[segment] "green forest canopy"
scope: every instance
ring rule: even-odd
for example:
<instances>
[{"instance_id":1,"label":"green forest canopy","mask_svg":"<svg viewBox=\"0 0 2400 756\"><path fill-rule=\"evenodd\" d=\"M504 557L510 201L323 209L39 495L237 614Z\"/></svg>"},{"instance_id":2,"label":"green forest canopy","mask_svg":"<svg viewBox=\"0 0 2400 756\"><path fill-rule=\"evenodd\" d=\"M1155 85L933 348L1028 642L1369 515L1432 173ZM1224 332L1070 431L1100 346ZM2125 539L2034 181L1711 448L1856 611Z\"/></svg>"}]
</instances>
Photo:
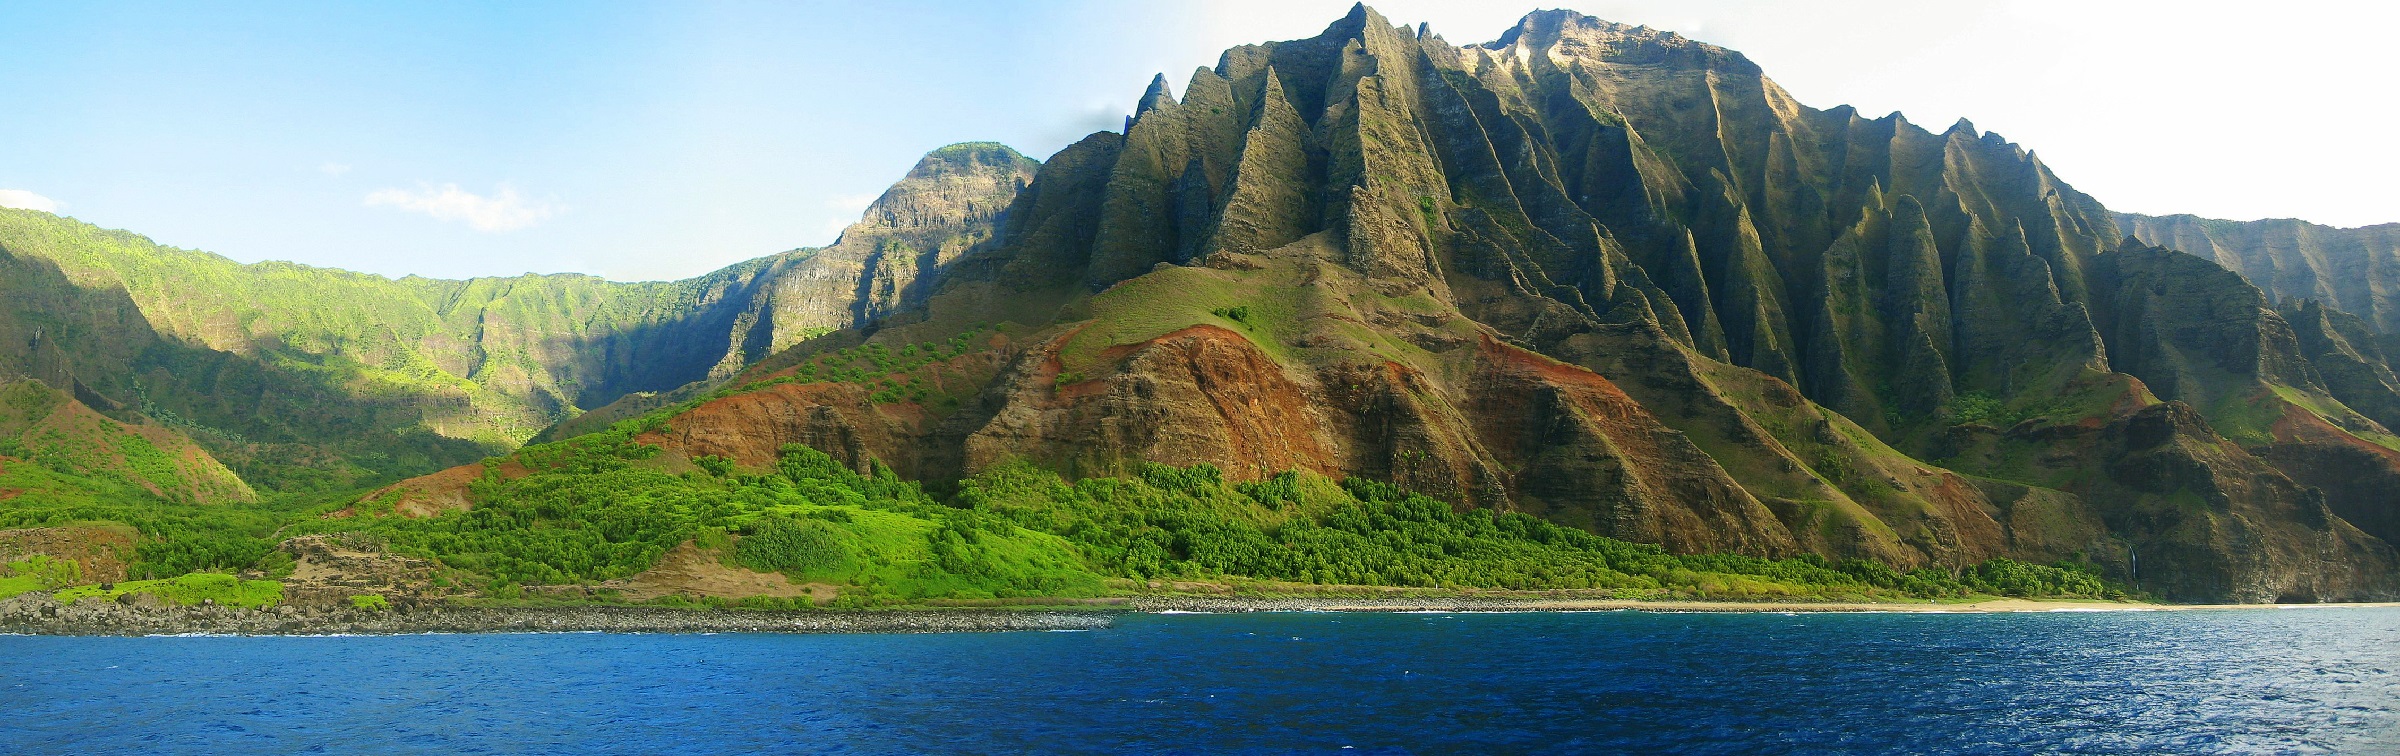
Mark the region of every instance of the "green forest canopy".
<instances>
[{"instance_id":1,"label":"green forest canopy","mask_svg":"<svg viewBox=\"0 0 2400 756\"><path fill-rule=\"evenodd\" d=\"M151 578L258 566L280 538L319 532L364 532L402 552L437 559L449 569L444 580L506 596L519 585L589 583L634 575L686 540L738 537L732 559L747 566L842 586L850 604L903 604L935 599L1092 596L1110 592L1111 580L1216 580L1455 589L1602 590L1630 597L1921 599L1972 595L2123 597L2088 567L2032 565L2000 558L1960 570L1926 569L1903 573L1874 562L1671 554L1657 546L1609 539L1521 514L1466 509L1364 478L1339 481L1297 471L1254 483L1227 483L1215 467L1147 465L1135 477L1069 480L1026 463L1005 464L959 482L954 495L940 499L880 466L862 475L815 449L790 444L773 470L740 470L728 464L671 474L653 460L660 450L632 439L672 414L672 408L587 436L527 447L515 456L532 474L506 480L493 460L471 491L474 508L425 518L401 516L385 501L364 501L351 517L325 517L337 504L197 507L140 501L119 488L104 495L25 497L0 510L0 528L112 520L142 529L132 576Z\"/></svg>"}]
</instances>

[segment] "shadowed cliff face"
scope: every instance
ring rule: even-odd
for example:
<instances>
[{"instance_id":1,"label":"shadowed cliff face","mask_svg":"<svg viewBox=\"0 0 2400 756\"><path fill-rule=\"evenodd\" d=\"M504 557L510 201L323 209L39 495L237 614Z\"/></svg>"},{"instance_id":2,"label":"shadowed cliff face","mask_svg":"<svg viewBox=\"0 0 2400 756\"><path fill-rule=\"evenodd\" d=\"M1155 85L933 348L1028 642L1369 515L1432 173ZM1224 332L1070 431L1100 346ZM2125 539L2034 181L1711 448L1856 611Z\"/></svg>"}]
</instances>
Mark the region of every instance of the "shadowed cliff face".
<instances>
[{"instance_id":1,"label":"shadowed cliff face","mask_svg":"<svg viewBox=\"0 0 2400 756\"><path fill-rule=\"evenodd\" d=\"M1023 333L978 399L934 421L911 424L909 402L861 405L837 389L771 389L780 409L737 410L738 393L678 417L774 418L773 439L817 438L857 465L862 454L936 480L1020 456L1078 475L1112 475L1139 461L1216 463L1237 480L1294 468L1386 479L1466 504L1518 509L1597 532L1687 550L1869 558L1908 568L1962 565L1993 557L2089 561L2175 598L2347 600L2400 593L2390 545L2347 521L2389 509L2318 484L2398 443L2372 415L2390 382L2337 317L2293 321L2237 276L2195 258L2123 245L2111 216L2020 148L1963 122L1944 131L1799 105L1738 54L1666 33L1560 12L1536 12L1494 43L1462 47L1390 24L1362 6L1315 38L1234 48L1176 92L1161 76L1124 134L1098 133L1052 157L999 217L996 236L947 261L923 296L785 353L799 356L857 340L897 345L944 338L975 322L1010 323ZM798 359L777 356L731 380L777 376ZM852 313L883 306L861 288Z\"/></svg>"}]
</instances>

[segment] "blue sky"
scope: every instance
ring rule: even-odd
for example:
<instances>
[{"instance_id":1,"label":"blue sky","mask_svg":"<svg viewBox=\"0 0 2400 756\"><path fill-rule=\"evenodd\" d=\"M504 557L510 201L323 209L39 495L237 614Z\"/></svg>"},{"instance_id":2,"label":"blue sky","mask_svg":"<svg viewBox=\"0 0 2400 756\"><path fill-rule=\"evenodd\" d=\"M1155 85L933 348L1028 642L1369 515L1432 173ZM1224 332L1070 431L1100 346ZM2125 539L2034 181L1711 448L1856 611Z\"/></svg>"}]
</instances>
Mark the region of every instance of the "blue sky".
<instances>
[{"instance_id":1,"label":"blue sky","mask_svg":"<svg viewBox=\"0 0 2400 756\"><path fill-rule=\"evenodd\" d=\"M1231 44L1311 35L1347 10L1347 1L1103 2L1018 3L10 3L0 6L0 204L37 207L245 261L284 259L393 275L461 276L576 271L627 279L679 278L782 249L823 244L926 150L960 140L998 140L1040 158L1094 129L1114 129L1156 71L1179 83ZM2385 50L2393 13L2353 2L2189 3L2170 16L2140 2L2018 0L1984 3L1602 0L1564 4L1614 20L1664 27L1745 51L1806 104L1853 104L1939 127L1962 116L2039 151L2065 178L2119 209L2236 217L2294 216L2344 225L2400 221L2399 156L2385 136L2400 70ZM1395 21L1427 21L1454 44L1491 40L1532 4L1424 1L1375 4Z\"/></svg>"}]
</instances>

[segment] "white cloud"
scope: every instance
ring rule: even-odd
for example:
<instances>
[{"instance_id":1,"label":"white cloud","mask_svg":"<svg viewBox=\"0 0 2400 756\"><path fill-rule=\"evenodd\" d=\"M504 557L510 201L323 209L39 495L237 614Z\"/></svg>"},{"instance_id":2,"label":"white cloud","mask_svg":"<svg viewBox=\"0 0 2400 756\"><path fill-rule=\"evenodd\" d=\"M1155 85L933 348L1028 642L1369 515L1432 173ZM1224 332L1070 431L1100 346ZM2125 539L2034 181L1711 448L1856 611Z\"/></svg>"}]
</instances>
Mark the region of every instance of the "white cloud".
<instances>
[{"instance_id":1,"label":"white cloud","mask_svg":"<svg viewBox=\"0 0 2400 756\"><path fill-rule=\"evenodd\" d=\"M487 197L464 191L454 184L444 184L437 188L427 183L414 192L390 187L367 194L364 204L368 206L391 206L446 221L463 221L476 230L488 232L510 231L533 226L564 210L563 206L547 202L526 200L507 184L500 184L493 196Z\"/></svg>"},{"instance_id":2,"label":"white cloud","mask_svg":"<svg viewBox=\"0 0 2400 756\"><path fill-rule=\"evenodd\" d=\"M826 204L829 208L854 215L862 213L881 195L877 194L852 194L850 195L839 195L826 200Z\"/></svg>"},{"instance_id":3,"label":"white cloud","mask_svg":"<svg viewBox=\"0 0 2400 756\"><path fill-rule=\"evenodd\" d=\"M0 207L22 209L53 213L57 212L60 204L52 199L27 190L13 189L0 189Z\"/></svg>"},{"instance_id":4,"label":"white cloud","mask_svg":"<svg viewBox=\"0 0 2400 756\"><path fill-rule=\"evenodd\" d=\"M325 175L337 177L346 174L351 170L353 166L343 163L327 162L320 165L317 170Z\"/></svg>"},{"instance_id":5,"label":"white cloud","mask_svg":"<svg viewBox=\"0 0 2400 756\"><path fill-rule=\"evenodd\" d=\"M865 211L881 194L844 194L827 198L824 202L825 207L836 213L833 217L826 219L822 225L822 233L837 237L844 232L854 223L860 221Z\"/></svg>"}]
</instances>

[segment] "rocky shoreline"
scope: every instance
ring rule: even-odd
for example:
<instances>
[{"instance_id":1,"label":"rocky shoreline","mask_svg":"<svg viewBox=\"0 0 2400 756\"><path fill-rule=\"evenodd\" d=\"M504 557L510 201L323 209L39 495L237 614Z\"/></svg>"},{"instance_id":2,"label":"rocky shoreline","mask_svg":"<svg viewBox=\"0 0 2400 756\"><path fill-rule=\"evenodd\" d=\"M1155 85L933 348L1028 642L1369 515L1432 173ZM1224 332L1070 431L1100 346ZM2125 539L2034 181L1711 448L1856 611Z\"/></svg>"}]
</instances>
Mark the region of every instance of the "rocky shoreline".
<instances>
[{"instance_id":1,"label":"rocky shoreline","mask_svg":"<svg viewBox=\"0 0 2400 756\"><path fill-rule=\"evenodd\" d=\"M25 594L0 603L0 633L42 635L123 636L199 634L292 635L530 632L703 633L763 632L784 633L917 633L1103 629L1112 625L1113 612L1036 609L921 609L878 611L781 611L596 605L477 607L446 605L416 605L377 610L337 607L248 609L217 606L137 606L92 600L64 606L44 594Z\"/></svg>"},{"instance_id":2,"label":"rocky shoreline","mask_svg":"<svg viewBox=\"0 0 2400 756\"><path fill-rule=\"evenodd\" d=\"M279 635L555 632L667 633L929 633L1107 629L1125 613L1378 612L1585 612L1630 610L1660 612L1906 612L1960 614L2077 611L2162 611L2283 608L2400 608L2394 603L2279 605L2167 605L2126 602L2001 599L1969 603L1758 602L1459 595L1365 596L1136 596L1080 608L986 606L917 607L904 609L787 611L684 608L630 605L472 606L417 601L379 610L339 606L282 606L266 609L84 601L66 606L39 592L0 601L0 634L106 636L206 634Z\"/></svg>"}]
</instances>

